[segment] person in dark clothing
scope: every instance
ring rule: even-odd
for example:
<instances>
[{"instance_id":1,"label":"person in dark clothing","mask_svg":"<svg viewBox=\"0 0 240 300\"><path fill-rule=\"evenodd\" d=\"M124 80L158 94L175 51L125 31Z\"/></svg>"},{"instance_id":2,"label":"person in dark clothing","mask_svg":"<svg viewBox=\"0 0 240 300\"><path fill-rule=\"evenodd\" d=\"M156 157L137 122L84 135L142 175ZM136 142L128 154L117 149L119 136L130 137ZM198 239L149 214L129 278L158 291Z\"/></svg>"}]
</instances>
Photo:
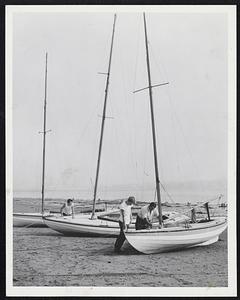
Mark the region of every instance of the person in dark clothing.
<instances>
[{"instance_id":1,"label":"person in dark clothing","mask_svg":"<svg viewBox=\"0 0 240 300\"><path fill-rule=\"evenodd\" d=\"M152 226L153 225L149 222L148 221L145 217L145 219L142 219L137 215L135 226L136 231L137 230L146 229L150 229Z\"/></svg>"},{"instance_id":2,"label":"person in dark clothing","mask_svg":"<svg viewBox=\"0 0 240 300\"><path fill-rule=\"evenodd\" d=\"M135 205L135 198L131 196L126 200L121 203L120 208L120 216L119 221L120 233L115 243L114 250L116 252L121 252L121 250L120 250L125 240L125 236L124 232L129 226L132 220L132 213L131 209L133 205L134 203Z\"/></svg>"},{"instance_id":3,"label":"person in dark clothing","mask_svg":"<svg viewBox=\"0 0 240 300\"><path fill-rule=\"evenodd\" d=\"M149 229L152 228L152 222L154 217L158 217L158 213L156 209L156 203L152 202L150 204L142 207L139 212L136 219L135 228L137 230L145 229Z\"/></svg>"}]
</instances>

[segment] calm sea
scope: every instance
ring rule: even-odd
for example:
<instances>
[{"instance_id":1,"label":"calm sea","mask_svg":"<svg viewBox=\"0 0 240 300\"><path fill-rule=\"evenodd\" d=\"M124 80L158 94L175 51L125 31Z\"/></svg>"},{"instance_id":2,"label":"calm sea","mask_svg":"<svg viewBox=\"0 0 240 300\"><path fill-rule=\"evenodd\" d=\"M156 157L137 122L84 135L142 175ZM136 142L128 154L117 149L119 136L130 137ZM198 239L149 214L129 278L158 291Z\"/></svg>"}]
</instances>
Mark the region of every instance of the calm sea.
<instances>
[{"instance_id":1,"label":"calm sea","mask_svg":"<svg viewBox=\"0 0 240 300\"><path fill-rule=\"evenodd\" d=\"M196 183L191 183L179 183L169 184L163 188L161 188L161 196L163 202L176 203L185 203L189 202L194 203L217 198L221 193L223 196L223 201L227 201L227 192L226 183L212 182L199 185ZM154 201L157 197L153 186L143 188L136 186L113 186L111 187L100 187L98 192L97 199L106 200L122 199L132 195L139 201ZM46 198L56 199L59 198L63 199L67 198L84 199L88 200L93 198L93 190L89 189L74 189L62 190L46 189L45 194ZM21 198L41 198L41 190L38 191L14 191L14 197Z\"/></svg>"}]
</instances>

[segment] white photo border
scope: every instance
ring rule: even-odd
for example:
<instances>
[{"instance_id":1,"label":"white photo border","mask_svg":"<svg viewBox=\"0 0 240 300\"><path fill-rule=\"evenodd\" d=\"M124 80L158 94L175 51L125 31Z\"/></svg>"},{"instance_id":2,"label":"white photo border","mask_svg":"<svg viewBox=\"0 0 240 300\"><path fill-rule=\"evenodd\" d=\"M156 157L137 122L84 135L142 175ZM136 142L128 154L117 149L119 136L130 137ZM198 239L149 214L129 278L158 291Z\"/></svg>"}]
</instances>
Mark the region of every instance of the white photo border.
<instances>
[{"instance_id":1,"label":"white photo border","mask_svg":"<svg viewBox=\"0 0 240 300\"><path fill-rule=\"evenodd\" d=\"M237 270L236 251L237 247L236 216L236 5L146 5L142 6L124 5L122 6L112 5L21 5L6 5L6 43L5 47L6 55L5 61L6 69L6 296L13 296L97 296L146 296L154 297L167 296L171 297L176 296L180 297L189 296L216 296L221 297L237 295ZM13 232L12 228L13 198L13 161L12 154L13 150L12 131L12 62L13 14L40 12L44 13L51 12L62 12L66 13L87 12L144 12L174 13L225 13L228 17L228 234L228 287L148 287L68 287L19 287L13 286Z\"/></svg>"}]
</instances>

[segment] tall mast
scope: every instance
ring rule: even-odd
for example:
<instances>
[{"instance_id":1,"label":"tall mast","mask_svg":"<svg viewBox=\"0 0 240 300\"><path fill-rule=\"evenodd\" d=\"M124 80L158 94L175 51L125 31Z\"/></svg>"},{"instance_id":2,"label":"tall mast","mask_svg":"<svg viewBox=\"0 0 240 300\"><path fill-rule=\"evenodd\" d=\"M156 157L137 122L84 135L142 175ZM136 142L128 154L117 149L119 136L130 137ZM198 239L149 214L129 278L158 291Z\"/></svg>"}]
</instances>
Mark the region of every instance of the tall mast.
<instances>
[{"instance_id":1,"label":"tall mast","mask_svg":"<svg viewBox=\"0 0 240 300\"><path fill-rule=\"evenodd\" d=\"M45 84L44 101L44 114L43 131L43 156L42 173L42 215L44 212L44 195L45 173L45 155L46 137L46 117L47 93L47 66L48 58L48 54L46 51L46 56L45 73Z\"/></svg>"},{"instance_id":2,"label":"tall mast","mask_svg":"<svg viewBox=\"0 0 240 300\"><path fill-rule=\"evenodd\" d=\"M116 14L114 14L114 19L113 26L111 43L109 61L107 75L105 91L104 105L103 108L102 120L101 129L99 146L98 157L97 163L96 174L94 189L93 205L92 216L91 214L91 219L94 219L95 215L95 211L96 199L97 192L98 180L100 165L101 154L102 146L103 139L104 127L106 115L107 100L108 94L109 81L111 66L112 54L114 37L115 29L116 18Z\"/></svg>"},{"instance_id":3,"label":"tall mast","mask_svg":"<svg viewBox=\"0 0 240 300\"><path fill-rule=\"evenodd\" d=\"M155 128L154 115L154 111L152 95L152 88L150 70L150 62L149 57L148 42L147 33L146 22L145 13L143 13L144 21L145 38L146 52L147 69L148 73L148 80L149 88L148 86L149 92L150 104L151 116L152 130L153 144L154 156L155 174L156 186L158 205L159 219L159 223L161 227L162 225L162 212L161 201L160 184L158 167L157 150L156 141Z\"/></svg>"}]
</instances>

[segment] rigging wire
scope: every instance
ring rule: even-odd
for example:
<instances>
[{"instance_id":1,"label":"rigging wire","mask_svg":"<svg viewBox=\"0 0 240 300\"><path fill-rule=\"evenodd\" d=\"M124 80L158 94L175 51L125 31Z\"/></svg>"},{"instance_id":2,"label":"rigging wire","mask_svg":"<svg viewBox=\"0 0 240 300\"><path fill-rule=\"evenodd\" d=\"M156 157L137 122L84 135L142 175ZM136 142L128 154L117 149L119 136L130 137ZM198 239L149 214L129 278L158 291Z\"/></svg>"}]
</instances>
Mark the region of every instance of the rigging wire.
<instances>
[{"instance_id":1,"label":"rigging wire","mask_svg":"<svg viewBox=\"0 0 240 300\"><path fill-rule=\"evenodd\" d=\"M129 103L126 93L126 84L124 80L123 69L123 64L121 48L119 46L119 49L120 55L119 55L121 63L120 74L121 80L123 87L123 93L125 101L125 103L124 107L126 111L126 115L129 115L128 106L128 101ZM111 113L111 110L114 114L115 115L119 116L118 119L119 123L121 124L121 128L126 130L126 132L129 132L129 128L125 128L126 124L125 122L123 123L122 121L120 112L116 112L117 110L117 104L113 110L112 102L110 100L108 108ZM124 152L120 150L122 148L118 136L118 131L116 124L116 122L114 122L113 128L114 126L114 130L116 142L117 146L118 145L117 149L119 150L120 154L118 157L120 157L120 161L124 161L122 159L122 152ZM131 152L132 147L128 147L127 149L128 151L129 157L134 157L134 155L133 151ZM125 171L123 176L125 177L123 178L127 178L126 173L126 168L121 168ZM128 143L129 146L132 143ZM127 134L123 136L128 136ZM123 166L123 162L121 165ZM133 161L133 159L130 160Z\"/></svg>"},{"instance_id":2,"label":"rigging wire","mask_svg":"<svg viewBox=\"0 0 240 300\"><path fill-rule=\"evenodd\" d=\"M210 199L204 201L204 203L208 203L218 200L221 195L214 198ZM203 208L203 204L196 204L198 205L194 205L194 208ZM192 208L187 211L185 212L187 213L191 211L192 209Z\"/></svg>"},{"instance_id":3,"label":"rigging wire","mask_svg":"<svg viewBox=\"0 0 240 300\"><path fill-rule=\"evenodd\" d=\"M162 66L163 72L162 74L161 69L159 66L152 46L150 42L149 44L150 46L150 50L152 54L152 56L158 71L161 78L166 78L166 82L170 81L168 79L168 78L167 74L164 68ZM177 144L176 131L176 127L174 125L174 119L173 114L171 109L171 118L172 122L171 123L172 127L173 137L175 149L178 149ZM177 168L179 175L179 177L181 177L180 166L180 161L178 153L178 151L174 151L174 152L176 155L176 162ZM170 100L169 102L170 106L171 106Z\"/></svg>"},{"instance_id":4,"label":"rigging wire","mask_svg":"<svg viewBox=\"0 0 240 300\"><path fill-rule=\"evenodd\" d=\"M162 188L165 192L169 198L174 204L175 202L173 198L170 194L166 189L160 180L160 184Z\"/></svg>"},{"instance_id":5,"label":"rigging wire","mask_svg":"<svg viewBox=\"0 0 240 300\"><path fill-rule=\"evenodd\" d=\"M142 187L141 198L144 199L144 192L145 178L144 174L146 166L146 159L148 151L148 148L147 135L149 127L148 127L146 123L145 126L145 140L144 138L145 142L146 140L144 149L143 164L143 170L142 183Z\"/></svg>"},{"instance_id":6,"label":"rigging wire","mask_svg":"<svg viewBox=\"0 0 240 300\"><path fill-rule=\"evenodd\" d=\"M113 130L113 134L116 142L115 143L116 147L118 151L117 150L115 154L117 157L118 161L120 160L121 167L122 166L124 166L123 162L123 158L122 153L123 153L121 145L122 145L120 141L119 136L120 136L118 132L117 122L120 118L116 119L118 120L113 121L113 127L112 125ZM114 110L112 104L110 100L109 102L109 112L114 115L119 116L119 114L117 111L117 107L115 106ZM121 168L121 177L124 178L122 179L127 178L126 169L127 168L123 168L125 167Z\"/></svg>"},{"instance_id":7,"label":"rigging wire","mask_svg":"<svg viewBox=\"0 0 240 300\"><path fill-rule=\"evenodd\" d=\"M41 157L40 150L39 152L40 156L35 156L35 159L33 161L33 167L35 170L39 170L39 175L35 176L35 178L34 178L37 183L37 188L33 190L37 192L37 194L41 194L41 163L39 161L39 157ZM38 211L41 211L41 203L39 200L38 205ZM41 142L38 143L41 144L42 140L42 135L39 135L40 138L41 136ZM37 151L36 152L37 154Z\"/></svg>"},{"instance_id":8,"label":"rigging wire","mask_svg":"<svg viewBox=\"0 0 240 300\"><path fill-rule=\"evenodd\" d=\"M87 123L86 121L85 125L82 130L78 138L78 139L80 143L84 135L87 131L88 128L90 124L93 119L94 115L96 118L97 114L97 111L102 103L99 103L102 101L97 101L97 102L93 107L93 109L92 109L88 119L87 118ZM103 90L101 97L102 99L103 95L104 91Z\"/></svg>"},{"instance_id":9,"label":"rigging wire","mask_svg":"<svg viewBox=\"0 0 240 300\"><path fill-rule=\"evenodd\" d=\"M118 123L122 129L125 129L124 125L121 118L121 114L119 110L118 109L117 105L113 106L111 101L109 101L109 110L115 117L115 115L118 116L116 120L113 122L114 136L116 141L117 149L119 153L118 158L120 158L121 167L122 166L124 166L123 160L124 162L123 155L124 151L122 145L124 145L127 143L121 143L120 136L121 138L121 134L119 134L119 132L117 124ZM126 169L124 167L120 169L125 171L123 172L122 173L122 178L127 178ZM125 134L122 136L126 136Z\"/></svg>"},{"instance_id":10,"label":"rigging wire","mask_svg":"<svg viewBox=\"0 0 240 300\"><path fill-rule=\"evenodd\" d=\"M199 174L200 176L198 168L193 158L193 156L187 143L186 140L182 126L175 109L173 103L170 93L166 89L167 96L168 94L169 102L170 104L174 113L175 119L179 126L179 128L183 137L183 139L185 146L187 150L193 166L195 170L196 176L197 174L200 179ZM160 68L157 60L155 56L154 51L150 43L150 48L159 73L161 74ZM203 183L202 185L202 180L199 179L199 182L202 192L204 192ZM167 81L168 81L168 78L167 73L164 67L163 68L163 64L161 64L162 68L164 71L165 72Z\"/></svg>"},{"instance_id":11,"label":"rigging wire","mask_svg":"<svg viewBox=\"0 0 240 300\"><path fill-rule=\"evenodd\" d=\"M203 194L204 193L204 189L203 187L202 180L200 180L200 178L198 168L193 158L192 152L191 151L186 141L186 139L182 126L178 117L174 108L171 97L169 94L169 99L175 115L175 117L178 122L180 131L181 131L182 135L184 138L184 140L185 146L189 154L191 161L192 159L192 164L194 167L196 175L198 175L199 179L200 186L202 190Z\"/></svg>"},{"instance_id":12,"label":"rigging wire","mask_svg":"<svg viewBox=\"0 0 240 300\"><path fill-rule=\"evenodd\" d=\"M137 69L139 57L140 47L140 17L139 20L137 27L137 32L136 37L137 41L136 45L137 43L137 52L135 58L134 74L133 79L133 85L132 89L134 92L136 85Z\"/></svg>"},{"instance_id":13,"label":"rigging wire","mask_svg":"<svg viewBox=\"0 0 240 300\"><path fill-rule=\"evenodd\" d=\"M144 153L144 157L142 167L142 181L141 196L142 200L144 198L145 184L145 175L144 177L146 166L146 160L148 149L149 151L148 145L147 138L146 140L148 129L149 131L149 128L146 123L145 126L145 140ZM140 47L140 25L141 19L139 18L137 34L136 33L137 43L137 53L136 57L135 62L133 81L133 86L132 91L136 90L136 84L137 70L139 57ZM135 120L134 124L135 148L136 146L136 122ZM133 94L134 107L135 109L135 94Z\"/></svg>"},{"instance_id":14,"label":"rigging wire","mask_svg":"<svg viewBox=\"0 0 240 300\"><path fill-rule=\"evenodd\" d=\"M159 73L159 78L166 78L166 80L163 80L168 82L168 81L167 77L165 77L158 65L157 62L155 55L154 55L151 43L149 41L149 47L152 55L150 56L152 57L155 64L158 67L157 70ZM177 153L179 152L175 151L174 151L176 162L178 173L180 169L179 165L179 161ZM175 130L172 130L173 131L174 143L175 149L179 149L177 147L176 139L176 135ZM167 147L164 147L165 143L161 143L162 147L161 148L164 153L163 156L166 157L165 155L166 153ZM155 103L155 107L158 109L161 103L161 102L157 101ZM173 129L174 125L173 119L173 115L171 114L172 123L171 121L172 129ZM160 137L160 131L159 132L157 125L156 128L157 136ZM161 174L162 172L163 174L164 168L161 167ZM168 165L169 168L172 165ZM161 159L159 163L160 165L161 161ZM158 139L161 140L160 138ZM164 177L163 175L162 177Z\"/></svg>"},{"instance_id":15,"label":"rigging wire","mask_svg":"<svg viewBox=\"0 0 240 300\"><path fill-rule=\"evenodd\" d=\"M119 123L122 123L121 129L122 128L123 129L124 128L128 134L125 135L126 137L129 136L129 132L131 134L130 139L128 143L127 151L129 155L130 161L132 162L134 171L135 173L136 180L138 181L138 165L136 159L136 155L134 155L134 147L136 151L136 136L133 129L136 129L136 124L134 123L135 126L131 126L129 129L129 125L124 122L123 124L121 118L120 116L119 120ZM131 104L132 103L128 98L126 94L126 85L123 68L124 66L122 58L122 52L120 47L119 49L120 55L119 55L121 63L120 71L121 81L123 85L123 91L125 101L125 105L124 108L126 112L125 115L127 116L131 116L130 110L129 103ZM135 115L135 107L133 102L133 112ZM136 79L136 63L135 66L135 76L134 76ZM117 127L115 131L116 135L116 140L117 138ZM127 117L127 119L131 120L133 123L132 118ZM124 127L128 126L128 128ZM120 149L120 147L117 148ZM119 140L118 143L119 145Z\"/></svg>"},{"instance_id":16,"label":"rigging wire","mask_svg":"<svg viewBox=\"0 0 240 300\"><path fill-rule=\"evenodd\" d=\"M120 47L120 59L121 63L120 72L123 88L124 98L125 102L125 106L127 118L129 120L132 122L131 114L129 105L131 104L131 101L129 101L126 91L126 83L124 73L124 62L122 56L122 50ZM135 159L133 145L134 138L134 134L132 128L132 126L130 126L130 129L128 126L128 130L130 134L130 140L129 145L132 145L129 147L129 157L133 165L133 168L135 172L135 177L136 175L136 171L135 166L136 168Z\"/></svg>"},{"instance_id":17,"label":"rigging wire","mask_svg":"<svg viewBox=\"0 0 240 300\"><path fill-rule=\"evenodd\" d=\"M141 17L139 16L137 25L136 38L137 52L136 52L134 69L134 73L132 85L132 90L135 90L137 74L137 68L139 59L140 47L140 27ZM133 118L133 133L134 137L133 142L134 140L134 152L136 155L137 158L137 148L138 150L137 143L137 138L136 131L137 133L136 124L136 118ZM135 106L136 99L136 95L134 93L132 96L132 103L133 115L137 114L136 113ZM139 182L139 169L137 160L135 160L136 179L136 182ZM141 196L142 198L142 194L141 192Z\"/></svg>"},{"instance_id":18,"label":"rigging wire","mask_svg":"<svg viewBox=\"0 0 240 300\"><path fill-rule=\"evenodd\" d=\"M108 36L108 42L104 43L105 45L104 49L105 47L104 55L101 56L104 56L104 59L101 59L100 61L103 66L103 61L104 63L104 65L103 70L107 70L106 69L107 64L104 62L108 61L108 57L107 59L108 54L106 53L108 53L107 48L110 43L112 43L113 39L113 33L111 32L109 32L107 36ZM106 91L106 89L103 89L102 92L101 99L105 98L104 97L103 95ZM102 74L107 75L106 71L104 72L100 71L102 72L98 72L98 74ZM103 191L105 188L106 187L103 187ZM93 170L93 165L91 169ZM103 117L101 114L100 117ZM111 48L113 46L112 44ZM94 169L93 173L95 171ZM102 102L101 105L102 107ZM98 191L99 193L99 188ZM98 157L97 155L96 157Z\"/></svg>"},{"instance_id":19,"label":"rigging wire","mask_svg":"<svg viewBox=\"0 0 240 300\"><path fill-rule=\"evenodd\" d=\"M62 161L64 160L60 160L59 156L60 152L56 144L56 140L54 139L54 135L53 133L51 141L48 143L51 144L52 142L52 147L48 147L53 154L55 165L56 163L59 168L59 165L61 169L63 169L62 166ZM58 176L56 182L55 181L55 186L53 187L56 192L59 188L60 182L60 178L61 180L60 176ZM50 160L53 161L53 159ZM46 160L47 162L47 159ZM46 169L47 171L47 168Z\"/></svg>"},{"instance_id":20,"label":"rigging wire","mask_svg":"<svg viewBox=\"0 0 240 300\"><path fill-rule=\"evenodd\" d=\"M93 109L90 114L90 116L85 124L86 125L81 128L83 128L78 138L78 139L80 143L89 126L96 112L99 107L99 102L98 100L97 105L94 105ZM57 159L57 165L60 166L62 161L62 160L59 159L59 152L60 154L58 147L56 146L56 142L53 136L50 143L52 143L54 149L53 150L54 154L54 158L55 162ZM61 179L61 178L59 175L58 178L55 184L55 185L54 189L49 189L55 191L58 189ZM106 60L104 58L103 60L103 55L105 58L105 54L104 55L102 54L102 59L98 60L101 62ZM107 43L103 43L105 44L105 49L106 51L107 46ZM108 40L110 40L111 34L109 34ZM101 53L106 53L108 52L104 51ZM103 93L102 92L101 99L103 95Z\"/></svg>"}]
</instances>

